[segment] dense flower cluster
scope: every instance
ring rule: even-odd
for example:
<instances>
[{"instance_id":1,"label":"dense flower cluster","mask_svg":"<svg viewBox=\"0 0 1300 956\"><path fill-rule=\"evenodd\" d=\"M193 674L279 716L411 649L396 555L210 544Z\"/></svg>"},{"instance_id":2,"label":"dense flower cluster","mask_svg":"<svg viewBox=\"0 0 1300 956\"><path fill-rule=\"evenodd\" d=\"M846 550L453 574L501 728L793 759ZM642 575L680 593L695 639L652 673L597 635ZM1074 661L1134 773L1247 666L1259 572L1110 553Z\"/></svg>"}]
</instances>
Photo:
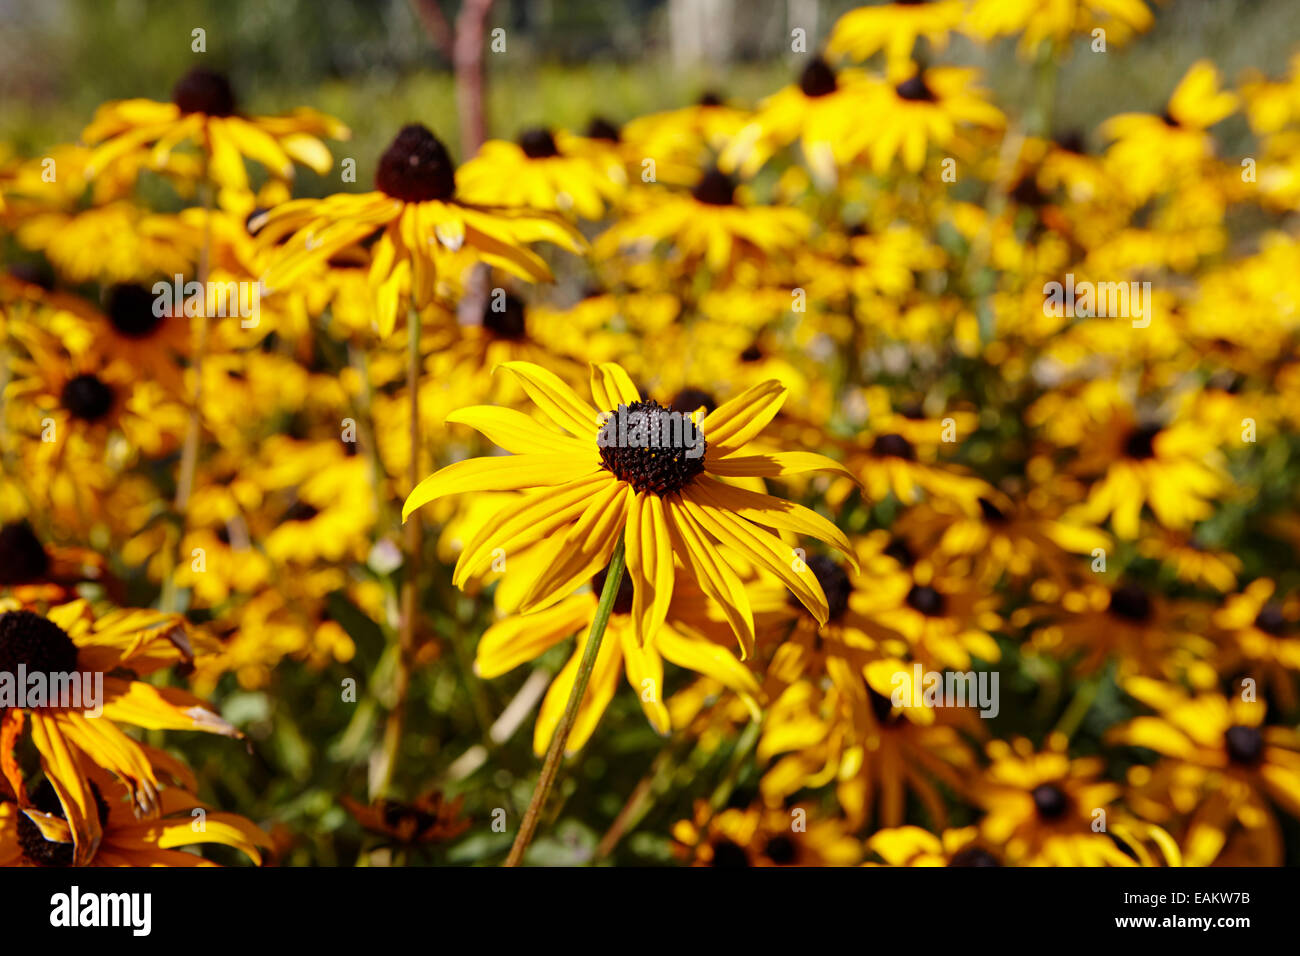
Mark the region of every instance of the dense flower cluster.
<instances>
[{"instance_id":1,"label":"dense flower cluster","mask_svg":"<svg viewBox=\"0 0 1300 956\"><path fill-rule=\"evenodd\" d=\"M342 122L308 109L257 117L240 108L238 79L196 68L163 100L104 104L76 143L0 163L0 390L0 669L100 674L103 711L0 702L0 864L204 863L178 845L224 843L256 862L319 845L300 806L208 814L204 833L188 827L223 758L206 745L199 775L179 759L194 731L240 738L314 708L342 712L321 750L355 771L317 816L408 853L475 845L462 859L499 862L519 821L494 829L494 811L539 756L659 735L625 786L593 769L576 789L606 788L587 825L606 836L584 859L613 856L632 826L656 835L662 858L704 865L1279 865L1300 812L1300 523L1297 493L1300 301L1300 58L1287 76L1227 82L1208 60L1172 79L1167 102L1075 132L992 102L975 70L940 63L949 36L1019 36L1022 54L1063 56L1100 26L1116 44L1152 25L1144 0L1044 4L1015 0L897 1L849 12L785 87L749 108L712 93L670 112L489 141L459 167L434 130L412 121L374 161L374 187L294 199L295 167L334 176L328 141L350 136ZM1225 155L1211 127L1239 113L1259 145L1250 158ZM272 713L228 722L206 701L272 701ZM312 772L288 731L267 743L305 780ZM509 755L514 729L533 720L527 765Z\"/></svg>"}]
</instances>

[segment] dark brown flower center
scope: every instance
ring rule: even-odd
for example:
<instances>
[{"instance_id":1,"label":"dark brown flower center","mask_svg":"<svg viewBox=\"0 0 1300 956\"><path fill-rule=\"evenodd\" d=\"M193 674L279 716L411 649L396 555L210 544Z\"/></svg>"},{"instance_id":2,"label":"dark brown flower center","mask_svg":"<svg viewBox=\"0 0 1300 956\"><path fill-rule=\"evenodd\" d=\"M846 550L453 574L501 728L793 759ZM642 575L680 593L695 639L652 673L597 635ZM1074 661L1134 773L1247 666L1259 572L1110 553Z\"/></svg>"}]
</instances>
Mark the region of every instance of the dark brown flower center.
<instances>
[{"instance_id":1,"label":"dark brown flower center","mask_svg":"<svg viewBox=\"0 0 1300 956\"><path fill-rule=\"evenodd\" d=\"M11 264L6 268L10 275L22 281L40 288L46 291L53 291L56 283L56 277L51 267L46 262L21 262Z\"/></svg>"},{"instance_id":2,"label":"dark brown flower center","mask_svg":"<svg viewBox=\"0 0 1300 956\"><path fill-rule=\"evenodd\" d=\"M827 95L834 92L837 88L837 81L833 69L820 57L816 57L808 63L802 72L799 79L799 86L804 95L811 98L815 98Z\"/></svg>"},{"instance_id":3,"label":"dark brown flower center","mask_svg":"<svg viewBox=\"0 0 1300 956\"><path fill-rule=\"evenodd\" d=\"M49 569L49 556L26 520L0 526L0 587L26 583L42 579Z\"/></svg>"},{"instance_id":4,"label":"dark brown flower center","mask_svg":"<svg viewBox=\"0 0 1300 956\"><path fill-rule=\"evenodd\" d=\"M518 137L518 144L528 158L537 159L555 157L560 154L552 133L544 128L534 128L525 131Z\"/></svg>"},{"instance_id":5,"label":"dark brown flower center","mask_svg":"<svg viewBox=\"0 0 1300 956\"><path fill-rule=\"evenodd\" d=\"M1233 762L1245 766L1252 766L1259 762L1263 754L1264 741L1258 728L1236 725L1229 728L1225 733L1225 744L1228 755Z\"/></svg>"},{"instance_id":6,"label":"dark brown flower center","mask_svg":"<svg viewBox=\"0 0 1300 956\"><path fill-rule=\"evenodd\" d=\"M1066 151L1079 155L1086 155L1087 149L1085 140L1081 132L1077 129L1072 129L1059 134L1055 140L1057 146Z\"/></svg>"},{"instance_id":7,"label":"dark brown flower center","mask_svg":"<svg viewBox=\"0 0 1300 956\"><path fill-rule=\"evenodd\" d=\"M513 295L507 294L503 296L490 296L482 315L482 326L496 338L508 340L521 340L526 337L525 308L523 302Z\"/></svg>"},{"instance_id":8,"label":"dark brown flower center","mask_svg":"<svg viewBox=\"0 0 1300 956\"><path fill-rule=\"evenodd\" d=\"M1277 603L1267 603L1259 612L1254 623L1255 627L1273 636L1281 636L1286 629L1287 622L1283 614L1282 608Z\"/></svg>"},{"instance_id":9,"label":"dark brown flower center","mask_svg":"<svg viewBox=\"0 0 1300 956\"><path fill-rule=\"evenodd\" d=\"M922 73L918 71L914 76L896 86L896 92L899 97L905 100L915 102L935 102L937 98L926 83Z\"/></svg>"},{"instance_id":10,"label":"dark brown flower center","mask_svg":"<svg viewBox=\"0 0 1300 956\"><path fill-rule=\"evenodd\" d=\"M0 614L0 673L16 675L21 664L28 673L59 674L70 674L77 671L77 648L69 636L56 624L39 614L23 609Z\"/></svg>"},{"instance_id":11,"label":"dark brown flower center","mask_svg":"<svg viewBox=\"0 0 1300 956\"><path fill-rule=\"evenodd\" d=\"M707 447L703 433L687 414L672 412L652 400L637 402L609 412L609 419L601 431L600 454L605 467L617 478L630 484L638 492L663 496L682 490L704 471L704 459Z\"/></svg>"},{"instance_id":12,"label":"dark brown flower center","mask_svg":"<svg viewBox=\"0 0 1300 956\"><path fill-rule=\"evenodd\" d=\"M955 854L949 859L948 867L1000 867L1000 863L993 855L983 848L972 846L968 846Z\"/></svg>"},{"instance_id":13,"label":"dark brown flower center","mask_svg":"<svg viewBox=\"0 0 1300 956\"><path fill-rule=\"evenodd\" d=\"M701 203L718 206L725 206L734 204L735 181L729 176L715 168L706 172L692 190L692 196Z\"/></svg>"},{"instance_id":14,"label":"dark brown flower center","mask_svg":"<svg viewBox=\"0 0 1300 956\"><path fill-rule=\"evenodd\" d=\"M701 93L697 101L697 105L703 107L718 107L723 105L723 100L720 94L715 91L706 91Z\"/></svg>"},{"instance_id":15,"label":"dark brown flower center","mask_svg":"<svg viewBox=\"0 0 1300 956\"><path fill-rule=\"evenodd\" d=\"M751 865L747 854L743 848L729 839L720 838L712 842L713 854L711 865L715 867L747 867Z\"/></svg>"},{"instance_id":16,"label":"dark brown flower center","mask_svg":"<svg viewBox=\"0 0 1300 956\"><path fill-rule=\"evenodd\" d=\"M928 617L938 617L944 614L946 607L946 600L942 594L933 587L926 585L913 585L906 598L906 603L916 611Z\"/></svg>"},{"instance_id":17,"label":"dark brown flower center","mask_svg":"<svg viewBox=\"0 0 1300 956\"><path fill-rule=\"evenodd\" d=\"M740 361L748 364L758 362L764 358L765 354L761 347L757 344L753 344L746 348L739 356Z\"/></svg>"},{"instance_id":18,"label":"dark brown flower center","mask_svg":"<svg viewBox=\"0 0 1300 956\"><path fill-rule=\"evenodd\" d=\"M16 817L18 842L27 860L39 866L56 867L68 867L72 865L74 856L74 844L47 841L38 826L23 813L19 812ZM48 780L43 780L31 795L31 802L34 808L66 820L66 814L53 787ZM93 781L90 785L95 800L101 828L107 825L109 809Z\"/></svg>"},{"instance_id":19,"label":"dark brown flower center","mask_svg":"<svg viewBox=\"0 0 1300 956\"><path fill-rule=\"evenodd\" d=\"M409 124L402 129L380 158L375 180L376 187L387 195L405 202L419 202L450 199L455 193L454 165L445 147L437 137L421 124Z\"/></svg>"},{"instance_id":20,"label":"dark brown flower center","mask_svg":"<svg viewBox=\"0 0 1300 956\"><path fill-rule=\"evenodd\" d=\"M319 510L312 505L304 501L299 500L285 513L283 521L288 522L306 522L311 520L319 514Z\"/></svg>"},{"instance_id":21,"label":"dark brown flower center","mask_svg":"<svg viewBox=\"0 0 1300 956\"><path fill-rule=\"evenodd\" d=\"M690 414L703 406L707 414L717 409L717 402L711 393L699 388L688 386L680 390L670 401L668 407L672 410L686 414Z\"/></svg>"},{"instance_id":22,"label":"dark brown flower center","mask_svg":"<svg viewBox=\"0 0 1300 956\"><path fill-rule=\"evenodd\" d=\"M911 461L915 459L915 450L909 441L899 434L893 433L888 433L877 436L872 447L873 454L884 457L893 457Z\"/></svg>"},{"instance_id":23,"label":"dark brown flower center","mask_svg":"<svg viewBox=\"0 0 1300 956\"><path fill-rule=\"evenodd\" d=\"M597 116L591 119L586 129L585 134L587 138L612 142L616 143L620 141L621 135L619 127L614 123L603 117Z\"/></svg>"},{"instance_id":24,"label":"dark brown flower center","mask_svg":"<svg viewBox=\"0 0 1300 956\"><path fill-rule=\"evenodd\" d=\"M1058 819L1064 815L1069 808L1069 798L1060 788L1053 784L1041 784L1033 789L1031 796L1038 814L1043 820L1050 821Z\"/></svg>"},{"instance_id":25,"label":"dark brown flower center","mask_svg":"<svg viewBox=\"0 0 1300 956\"><path fill-rule=\"evenodd\" d=\"M1145 460L1155 457L1154 441L1161 431L1159 426L1147 425L1135 429L1125 438L1123 449L1125 456L1134 460Z\"/></svg>"},{"instance_id":26,"label":"dark brown flower center","mask_svg":"<svg viewBox=\"0 0 1300 956\"><path fill-rule=\"evenodd\" d=\"M870 706L873 714L878 722L882 724L891 723L894 718L894 707L891 698L879 693L872 688L868 687L867 692Z\"/></svg>"},{"instance_id":27,"label":"dark brown flower center","mask_svg":"<svg viewBox=\"0 0 1300 956\"><path fill-rule=\"evenodd\" d=\"M165 317L155 313L155 296L142 286L133 284L115 285L109 292L107 303L108 318L116 331L127 338L146 339L161 327Z\"/></svg>"},{"instance_id":28,"label":"dark brown flower center","mask_svg":"<svg viewBox=\"0 0 1300 956\"><path fill-rule=\"evenodd\" d=\"M113 389L102 381L95 374L85 373L69 379L62 388L60 399L63 406L75 417L88 422L94 422L104 417L112 408L114 397Z\"/></svg>"},{"instance_id":29,"label":"dark brown flower center","mask_svg":"<svg viewBox=\"0 0 1300 956\"><path fill-rule=\"evenodd\" d=\"M894 537L882 553L892 558L904 567L910 567L916 563L916 556L903 538Z\"/></svg>"},{"instance_id":30,"label":"dark brown flower center","mask_svg":"<svg viewBox=\"0 0 1300 956\"><path fill-rule=\"evenodd\" d=\"M1006 522L1006 514L988 499L981 496L978 500L978 504L985 520L992 524L1001 524Z\"/></svg>"},{"instance_id":31,"label":"dark brown flower center","mask_svg":"<svg viewBox=\"0 0 1300 956\"><path fill-rule=\"evenodd\" d=\"M186 114L201 113L211 116L224 117L233 115L236 110L235 96L228 80L222 73L195 67L177 82L172 91L173 102Z\"/></svg>"},{"instance_id":32,"label":"dark brown flower center","mask_svg":"<svg viewBox=\"0 0 1300 956\"><path fill-rule=\"evenodd\" d=\"M793 839L785 835L778 835L771 838L766 842L763 852L766 857L777 865L789 865L794 863L798 857L797 846Z\"/></svg>"},{"instance_id":33,"label":"dark brown flower center","mask_svg":"<svg viewBox=\"0 0 1300 956\"><path fill-rule=\"evenodd\" d=\"M634 588L632 582L631 575L625 572L622 576L613 607L613 613L620 614L630 614L633 608ZM594 574L591 583L593 593L599 598L604 589L608 574L608 566Z\"/></svg>"},{"instance_id":34,"label":"dark brown flower center","mask_svg":"<svg viewBox=\"0 0 1300 956\"><path fill-rule=\"evenodd\" d=\"M1108 611L1112 614L1136 623L1146 622L1152 615L1152 604L1149 596L1139 585L1122 585L1112 591L1108 607Z\"/></svg>"},{"instance_id":35,"label":"dark brown flower center","mask_svg":"<svg viewBox=\"0 0 1300 956\"><path fill-rule=\"evenodd\" d=\"M807 565L813 573L826 596L828 607L828 621L835 621L841 618L847 610L852 587L847 574L834 560L825 555L817 554L807 559ZM787 599L793 606L802 606L791 592Z\"/></svg>"}]
</instances>

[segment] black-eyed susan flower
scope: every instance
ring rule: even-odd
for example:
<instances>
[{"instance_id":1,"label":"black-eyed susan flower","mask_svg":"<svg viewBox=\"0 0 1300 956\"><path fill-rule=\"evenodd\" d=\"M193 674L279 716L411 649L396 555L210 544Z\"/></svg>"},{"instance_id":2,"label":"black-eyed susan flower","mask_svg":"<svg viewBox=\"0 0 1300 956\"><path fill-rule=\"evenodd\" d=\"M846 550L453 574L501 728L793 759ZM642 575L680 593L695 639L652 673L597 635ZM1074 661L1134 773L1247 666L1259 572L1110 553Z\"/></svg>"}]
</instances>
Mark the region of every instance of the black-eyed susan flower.
<instances>
[{"instance_id":1,"label":"black-eyed susan flower","mask_svg":"<svg viewBox=\"0 0 1300 956\"><path fill-rule=\"evenodd\" d=\"M848 56L861 63L883 49L891 73L904 69L911 60L917 40L923 37L935 50L945 49L949 32L958 28L965 12L962 0L895 0L878 5L860 7L847 12L836 21L827 44L828 55Z\"/></svg>"},{"instance_id":2,"label":"black-eyed susan flower","mask_svg":"<svg viewBox=\"0 0 1300 956\"><path fill-rule=\"evenodd\" d=\"M628 213L601 235L594 245L597 256L607 259L619 254L648 253L661 244L667 247L667 258L674 272L689 274L703 264L715 275L722 278L747 261L759 265L793 251L807 235L812 225L805 214L794 208L753 204L740 200L736 181L716 168L704 172L688 194L641 193L629 203Z\"/></svg>"},{"instance_id":3,"label":"black-eyed susan flower","mask_svg":"<svg viewBox=\"0 0 1300 956\"><path fill-rule=\"evenodd\" d=\"M337 194L322 200L292 200L273 209L254 224L265 244L283 246L263 280L269 291L291 286L300 275L354 244L378 234L371 249L369 281L376 298L377 323L382 335L391 334L402 300L422 309L434 301L437 261L467 249L471 256L529 282L550 279L550 269L527 245L544 239L576 252L581 248L579 235L556 214L520 209L489 208L457 200L454 165L444 145L425 127L413 123L403 128L381 157L376 174L376 191L358 194Z\"/></svg>"},{"instance_id":4,"label":"black-eyed susan flower","mask_svg":"<svg viewBox=\"0 0 1300 956\"><path fill-rule=\"evenodd\" d=\"M861 846L847 831L843 821L820 814L815 806L795 804L785 808L756 805L725 808L714 814L706 801L696 801L692 818L678 821L672 828L674 854L695 866L718 867L782 867L851 866L861 858Z\"/></svg>"},{"instance_id":5,"label":"black-eyed susan flower","mask_svg":"<svg viewBox=\"0 0 1300 956\"><path fill-rule=\"evenodd\" d=\"M478 153L457 171L457 184L460 196L466 202L494 206L521 207L572 214L590 221L601 219L607 205L618 202L626 185L626 173L617 158L597 154L579 138L565 132L538 127L523 131L516 142L492 139L482 145Z\"/></svg>"},{"instance_id":6,"label":"black-eyed susan flower","mask_svg":"<svg viewBox=\"0 0 1300 956\"><path fill-rule=\"evenodd\" d=\"M40 753L46 776L68 814L66 819L77 844L77 861L83 863L93 856L102 834L102 823L93 811L95 803L85 767L96 765L115 775L141 814L155 817L160 809L159 782L147 750L124 733L117 722L150 729L191 729L238 737L238 732L195 696L179 689L158 687L118 672L142 675L176 663L193 661L194 648L179 617L152 611L117 610L96 617L83 599L59 606L41 614L18 607L10 598L0 602L0 673L18 674L20 665L27 673L81 675L81 682L102 690L102 700L88 702L85 689L78 708L66 704L7 709L3 721L29 724L32 741ZM86 717L86 712L102 708L99 720ZM10 780L18 792L22 784Z\"/></svg>"},{"instance_id":7,"label":"black-eyed susan flower","mask_svg":"<svg viewBox=\"0 0 1300 956\"><path fill-rule=\"evenodd\" d=\"M1106 816L1121 794L1122 787L1100 778L1105 762L1100 758L1070 758L1063 735L1053 733L1039 751L1025 738L991 741L987 747L991 764L970 787L970 798L986 812L979 825L982 836L1004 852L1006 861L1014 865L1047 866L1133 866L1137 863L1105 833Z\"/></svg>"},{"instance_id":8,"label":"black-eyed susan flower","mask_svg":"<svg viewBox=\"0 0 1300 956\"><path fill-rule=\"evenodd\" d=\"M101 836L95 849L85 859L78 859L68 822L77 812L46 778L33 791L28 807L0 801L0 866L69 867L209 866L218 865L198 854L178 849L203 845L223 845L239 851L257 866L271 843L265 832L238 814L216 811L180 786L170 786L162 791L159 816L141 821L132 811L124 786L101 773L88 786Z\"/></svg>"},{"instance_id":9,"label":"black-eyed susan flower","mask_svg":"<svg viewBox=\"0 0 1300 956\"><path fill-rule=\"evenodd\" d=\"M752 613L740 579L718 549L720 544L778 576L822 622L828 614L826 598L810 569L795 567L793 549L765 528L808 534L848 552L848 542L835 526L809 509L717 481L726 477L776 477L819 470L843 470L832 460L812 452L747 453L747 446L779 410L786 390L774 382L752 388L702 419L688 448L682 431L672 439L673 420L681 430L693 421L643 398L621 367L608 363L591 368L592 406L545 368L519 362L505 364L546 418L546 424L510 409L487 407L462 409L447 420L472 426L513 454L508 456L471 459L447 467L421 482L404 502L403 517L444 496L471 491L521 490L529 492L483 527L458 560L454 580L459 585L483 569L497 547L509 552L543 540L551 557L527 587L521 610L546 606L574 591L608 563L617 543L626 533L629 574L633 585L635 634L643 647L663 622L672 596L673 558L680 560L705 593L723 607L746 657L755 643Z\"/></svg>"},{"instance_id":10,"label":"black-eyed susan flower","mask_svg":"<svg viewBox=\"0 0 1300 956\"><path fill-rule=\"evenodd\" d=\"M171 103L135 98L103 104L82 134L83 141L92 147L86 174L92 178L111 170L122 159L144 154L155 164L165 164L173 150L188 142L196 143L207 158L205 175L219 187L222 207L246 214L254 208L244 158L249 158L264 166L270 174L284 180L292 179L294 162L302 163L324 176L333 161L321 138L346 139L351 134L341 122L310 109L299 109L284 116L250 117L240 114L232 86L225 75L203 68L194 68L175 84Z\"/></svg>"},{"instance_id":11,"label":"black-eyed susan flower","mask_svg":"<svg viewBox=\"0 0 1300 956\"><path fill-rule=\"evenodd\" d=\"M974 36L989 39L1000 36L1022 33L1019 49L1022 55L1033 55L1044 41L1049 41L1059 47L1076 34L1087 35L1099 27L1105 30L1109 42L1121 43L1136 33L1148 29L1154 20L1145 0L996 0L972 0L964 26Z\"/></svg>"}]
</instances>

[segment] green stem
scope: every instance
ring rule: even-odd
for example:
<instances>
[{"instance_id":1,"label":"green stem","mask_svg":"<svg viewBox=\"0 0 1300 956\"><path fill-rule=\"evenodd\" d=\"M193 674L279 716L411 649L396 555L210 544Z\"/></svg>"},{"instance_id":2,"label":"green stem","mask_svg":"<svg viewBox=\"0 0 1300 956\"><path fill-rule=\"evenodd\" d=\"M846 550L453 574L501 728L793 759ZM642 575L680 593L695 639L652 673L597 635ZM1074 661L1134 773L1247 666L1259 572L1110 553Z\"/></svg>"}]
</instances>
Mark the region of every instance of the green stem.
<instances>
[{"instance_id":1,"label":"green stem","mask_svg":"<svg viewBox=\"0 0 1300 956\"><path fill-rule=\"evenodd\" d=\"M544 804L554 784L567 742L587 687L624 573L625 563L624 539L620 536L610 561L604 585L583 654L563 715L553 734L536 787L521 823L520 829L505 864L508 868L520 865L525 851L532 839Z\"/></svg>"},{"instance_id":2,"label":"green stem","mask_svg":"<svg viewBox=\"0 0 1300 956\"><path fill-rule=\"evenodd\" d=\"M394 703L385 728L380 770L371 792L376 796L385 795L391 787L404 733L406 712L409 693L411 664L414 656L416 620L418 609L418 577L421 563L422 527L418 516L413 516L405 525L406 542L394 691ZM407 333L407 372L410 459L408 469L409 490L413 490L420 480L420 452L421 440L419 410L420 348L421 319L417 309L411 306L408 314Z\"/></svg>"},{"instance_id":3,"label":"green stem","mask_svg":"<svg viewBox=\"0 0 1300 956\"><path fill-rule=\"evenodd\" d=\"M1073 735L1092 706L1098 693L1102 680L1100 674L1081 683L1055 728L1053 732L1064 734L1067 739Z\"/></svg>"}]
</instances>

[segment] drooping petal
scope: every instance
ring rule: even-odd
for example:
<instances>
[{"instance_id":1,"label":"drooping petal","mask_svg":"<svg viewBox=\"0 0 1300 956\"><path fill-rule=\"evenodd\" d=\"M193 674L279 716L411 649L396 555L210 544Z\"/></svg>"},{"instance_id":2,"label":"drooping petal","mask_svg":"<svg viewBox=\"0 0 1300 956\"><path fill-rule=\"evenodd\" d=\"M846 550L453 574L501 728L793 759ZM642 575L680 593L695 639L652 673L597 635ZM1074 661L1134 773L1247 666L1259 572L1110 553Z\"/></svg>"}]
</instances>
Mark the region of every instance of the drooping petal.
<instances>
[{"instance_id":1,"label":"drooping petal","mask_svg":"<svg viewBox=\"0 0 1300 956\"><path fill-rule=\"evenodd\" d=\"M403 521L407 520L412 512L426 504L448 495L474 491L507 491L562 484L591 473L595 467L591 462L578 460L566 455L530 454L468 459L448 466L423 480L406 499L403 509Z\"/></svg>"}]
</instances>

